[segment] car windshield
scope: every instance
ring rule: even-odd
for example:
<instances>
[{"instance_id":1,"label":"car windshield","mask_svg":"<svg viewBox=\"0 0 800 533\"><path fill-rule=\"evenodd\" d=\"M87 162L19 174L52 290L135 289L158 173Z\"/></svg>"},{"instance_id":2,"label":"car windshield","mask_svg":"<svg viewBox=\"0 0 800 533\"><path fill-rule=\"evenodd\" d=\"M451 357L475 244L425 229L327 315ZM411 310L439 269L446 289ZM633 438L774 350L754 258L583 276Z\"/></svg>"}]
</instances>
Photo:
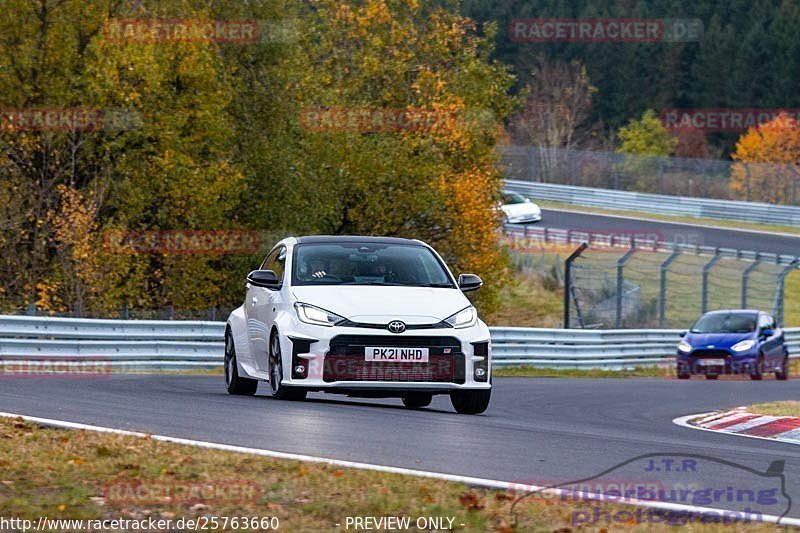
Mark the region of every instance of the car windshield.
<instances>
[{"instance_id":1,"label":"car windshield","mask_svg":"<svg viewBox=\"0 0 800 533\"><path fill-rule=\"evenodd\" d=\"M507 194L503 196L503 205L526 203L526 199L522 196L518 194Z\"/></svg>"},{"instance_id":2,"label":"car windshield","mask_svg":"<svg viewBox=\"0 0 800 533\"><path fill-rule=\"evenodd\" d=\"M755 314L736 313L716 313L706 315L700 318L691 329L691 333L746 333L754 331L756 327L757 317Z\"/></svg>"},{"instance_id":3,"label":"car windshield","mask_svg":"<svg viewBox=\"0 0 800 533\"><path fill-rule=\"evenodd\" d=\"M300 244L296 246L293 264L293 285L367 285L432 287L455 288L455 285L442 263L427 247L419 245L389 244L368 242L356 243L314 243Z\"/></svg>"}]
</instances>

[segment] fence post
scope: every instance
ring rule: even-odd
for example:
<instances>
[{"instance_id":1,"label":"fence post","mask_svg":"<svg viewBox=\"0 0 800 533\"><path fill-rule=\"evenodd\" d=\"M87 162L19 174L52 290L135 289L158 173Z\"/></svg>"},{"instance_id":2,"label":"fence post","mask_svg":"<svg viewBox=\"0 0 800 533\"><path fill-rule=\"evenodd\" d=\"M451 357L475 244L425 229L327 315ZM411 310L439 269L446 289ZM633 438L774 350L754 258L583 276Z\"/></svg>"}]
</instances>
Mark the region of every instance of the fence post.
<instances>
[{"instance_id":1,"label":"fence post","mask_svg":"<svg viewBox=\"0 0 800 533\"><path fill-rule=\"evenodd\" d=\"M708 309L708 276L710 271L713 267L721 258L719 254L719 248L714 248L714 257L704 265L702 272L702 300L701 311L704 315Z\"/></svg>"},{"instance_id":2,"label":"fence post","mask_svg":"<svg viewBox=\"0 0 800 533\"><path fill-rule=\"evenodd\" d=\"M622 327L622 313L624 274L624 267L628 260L632 257L636 250L631 242L631 248L617 261L617 276L616 299L616 328L619 329Z\"/></svg>"},{"instance_id":3,"label":"fence post","mask_svg":"<svg viewBox=\"0 0 800 533\"><path fill-rule=\"evenodd\" d=\"M537 165L536 148L532 146L531 149L531 155L530 159L531 167L531 181L536 183L537 171Z\"/></svg>"},{"instance_id":4,"label":"fence post","mask_svg":"<svg viewBox=\"0 0 800 533\"><path fill-rule=\"evenodd\" d=\"M753 264L749 265L744 271L742 277L741 309L747 309L747 294L749 278L752 272L756 270L760 265L763 259L760 252L756 252L756 255Z\"/></svg>"},{"instance_id":5,"label":"fence post","mask_svg":"<svg viewBox=\"0 0 800 533\"><path fill-rule=\"evenodd\" d=\"M665 312L666 290L666 276L670 265L680 256L681 252L678 248L673 248L673 252L671 254L660 266L660 277L659 300L659 328L663 329L665 326Z\"/></svg>"},{"instance_id":6,"label":"fence post","mask_svg":"<svg viewBox=\"0 0 800 533\"><path fill-rule=\"evenodd\" d=\"M746 195L746 200L747 202L751 201L750 176L750 172L749 165L748 163L744 163L745 173Z\"/></svg>"},{"instance_id":7,"label":"fence post","mask_svg":"<svg viewBox=\"0 0 800 533\"><path fill-rule=\"evenodd\" d=\"M573 262L588 248L588 244L584 242L565 260L564 281L564 294L563 298L564 312L564 329L570 329L570 318L569 314L570 306L570 298L573 287L572 288L571 275L571 267Z\"/></svg>"},{"instance_id":8,"label":"fence post","mask_svg":"<svg viewBox=\"0 0 800 533\"><path fill-rule=\"evenodd\" d=\"M658 175L659 189L659 194L664 194L664 160L663 156L658 158L659 164L659 171Z\"/></svg>"},{"instance_id":9,"label":"fence post","mask_svg":"<svg viewBox=\"0 0 800 533\"><path fill-rule=\"evenodd\" d=\"M778 281L773 308L773 312L775 315L778 325L783 326L784 304L785 279L788 274L798 266L798 262L800 262L800 258L794 258L791 263L784 268L778 276Z\"/></svg>"}]
</instances>

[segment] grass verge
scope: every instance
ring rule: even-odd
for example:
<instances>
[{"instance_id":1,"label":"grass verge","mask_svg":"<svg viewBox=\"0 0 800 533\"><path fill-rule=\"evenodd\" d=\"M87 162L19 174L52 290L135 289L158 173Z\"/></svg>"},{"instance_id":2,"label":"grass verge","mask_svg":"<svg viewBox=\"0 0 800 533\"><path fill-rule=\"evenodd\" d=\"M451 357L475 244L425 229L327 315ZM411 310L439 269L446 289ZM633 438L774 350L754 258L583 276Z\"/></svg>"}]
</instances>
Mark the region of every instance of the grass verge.
<instances>
[{"instance_id":1,"label":"grass verge","mask_svg":"<svg viewBox=\"0 0 800 533\"><path fill-rule=\"evenodd\" d=\"M504 367L495 368L492 373L496 377L552 377L575 378L618 378L641 377L675 377L674 364L662 367L637 367L630 369L613 370L595 369L567 369L545 368L532 366Z\"/></svg>"},{"instance_id":2,"label":"grass verge","mask_svg":"<svg viewBox=\"0 0 800 533\"><path fill-rule=\"evenodd\" d=\"M601 523L583 523L593 530L624 527L628 531L675 531L662 516L656 524L652 514L631 515L637 508L615 504L583 501L567 502L542 498L525 498L515 507L516 527L512 527L512 505L520 494L476 488L458 483L255 456L166 443L147 438L45 428L17 419L0 419L0 516L38 521L43 516L49 519L128 520L208 520L212 517L277 517L280 531L315 531L345 529L347 517L410 516L413 525L418 517L451 517L454 531L568 531L578 513L597 513ZM720 523L703 523L699 516L684 526L686 531L718 531ZM728 526L727 531L773 531L775 526L741 523ZM242 526L222 528L221 523L204 531L243 530ZM75 526L62 529L50 526L44 530L78 530ZM246 530L267 530L259 525Z\"/></svg>"},{"instance_id":3,"label":"grass verge","mask_svg":"<svg viewBox=\"0 0 800 533\"><path fill-rule=\"evenodd\" d=\"M779 401L775 402L758 404L747 407L747 411L756 414L771 416L787 416L800 417L800 401Z\"/></svg>"}]
</instances>

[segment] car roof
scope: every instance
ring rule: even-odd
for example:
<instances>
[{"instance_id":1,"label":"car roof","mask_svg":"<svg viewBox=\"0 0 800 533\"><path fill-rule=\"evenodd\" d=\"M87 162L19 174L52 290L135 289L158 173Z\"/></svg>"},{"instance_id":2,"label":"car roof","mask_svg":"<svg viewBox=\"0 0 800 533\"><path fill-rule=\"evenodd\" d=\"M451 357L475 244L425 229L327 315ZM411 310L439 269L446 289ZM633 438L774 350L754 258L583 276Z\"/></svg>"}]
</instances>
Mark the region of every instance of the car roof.
<instances>
[{"instance_id":1,"label":"car roof","mask_svg":"<svg viewBox=\"0 0 800 533\"><path fill-rule=\"evenodd\" d=\"M393 237L369 236L344 235L311 235L296 237L296 243L300 244L337 243L369 243L398 244L413 245L420 246L425 244L418 240Z\"/></svg>"}]
</instances>

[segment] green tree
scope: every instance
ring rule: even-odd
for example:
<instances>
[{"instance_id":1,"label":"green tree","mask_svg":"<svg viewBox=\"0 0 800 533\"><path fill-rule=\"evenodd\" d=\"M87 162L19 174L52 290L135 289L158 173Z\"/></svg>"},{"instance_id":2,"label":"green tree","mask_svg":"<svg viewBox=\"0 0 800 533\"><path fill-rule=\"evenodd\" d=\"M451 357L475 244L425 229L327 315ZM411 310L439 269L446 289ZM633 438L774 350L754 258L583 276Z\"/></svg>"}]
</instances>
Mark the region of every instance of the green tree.
<instances>
[{"instance_id":1,"label":"green tree","mask_svg":"<svg viewBox=\"0 0 800 533\"><path fill-rule=\"evenodd\" d=\"M621 144L618 151L622 153L659 156L669 156L675 148L675 141L671 136L653 110L648 109L643 114L641 118L632 120L625 126L620 129L618 134Z\"/></svg>"}]
</instances>

